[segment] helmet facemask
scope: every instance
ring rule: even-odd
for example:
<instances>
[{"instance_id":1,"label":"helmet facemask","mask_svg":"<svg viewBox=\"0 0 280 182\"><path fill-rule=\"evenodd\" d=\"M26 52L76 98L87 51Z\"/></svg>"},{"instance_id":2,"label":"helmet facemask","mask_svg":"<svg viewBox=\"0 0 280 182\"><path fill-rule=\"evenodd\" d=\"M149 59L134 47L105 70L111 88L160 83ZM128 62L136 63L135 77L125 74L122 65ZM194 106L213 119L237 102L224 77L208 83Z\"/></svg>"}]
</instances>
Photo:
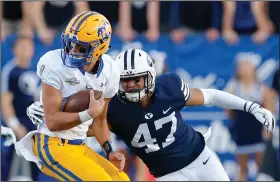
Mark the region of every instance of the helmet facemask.
<instances>
[{"instance_id":1,"label":"helmet facemask","mask_svg":"<svg viewBox=\"0 0 280 182\"><path fill-rule=\"evenodd\" d=\"M150 71L145 71L147 72L144 72L132 75L121 75L119 90L117 95L120 100L125 103L139 103L149 98L152 94L154 90L155 86L154 80L153 76ZM144 76L144 88L140 89L133 89L129 91L125 91L125 90L123 87L123 80L131 78L140 77L140 76Z\"/></svg>"},{"instance_id":2,"label":"helmet facemask","mask_svg":"<svg viewBox=\"0 0 280 182\"><path fill-rule=\"evenodd\" d=\"M98 60L95 60L93 54L93 53L96 48L101 44L100 40L97 40L89 43L87 42L78 41L77 38L76 39L74 35L71 39L69 36L64 36L62 33L62 48L61 55L63 63L67 66L73 68L82 68L82 67L91 63ZM77 46L78 47L79 53L71 53L71 51L74 47L75 46L77 50Z\"/></svg>"}]
</instances>

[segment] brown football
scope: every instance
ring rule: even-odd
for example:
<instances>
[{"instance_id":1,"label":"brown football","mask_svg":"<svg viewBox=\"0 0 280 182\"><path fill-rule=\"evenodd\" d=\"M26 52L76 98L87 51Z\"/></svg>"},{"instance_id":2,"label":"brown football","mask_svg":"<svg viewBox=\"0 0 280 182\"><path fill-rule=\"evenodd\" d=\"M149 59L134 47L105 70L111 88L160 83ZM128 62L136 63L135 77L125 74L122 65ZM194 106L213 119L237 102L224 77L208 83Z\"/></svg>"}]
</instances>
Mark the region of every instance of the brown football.
<instances>
[{"instance_id":1,"label":"brown football","mask_svg":"<svg viewBox=\"0 0 280 182\"><path fill-rule=\"evenodd\" d=\"M85 110L88 109L90 100L90 90L83 90L76 93L69 97L67 101L64 106L63 111L68 112L80 112ZM101 97L102 93L102 92L95 90L94 89L94 93L95 99L99 99Z\"/></svg>"}]
</instances>

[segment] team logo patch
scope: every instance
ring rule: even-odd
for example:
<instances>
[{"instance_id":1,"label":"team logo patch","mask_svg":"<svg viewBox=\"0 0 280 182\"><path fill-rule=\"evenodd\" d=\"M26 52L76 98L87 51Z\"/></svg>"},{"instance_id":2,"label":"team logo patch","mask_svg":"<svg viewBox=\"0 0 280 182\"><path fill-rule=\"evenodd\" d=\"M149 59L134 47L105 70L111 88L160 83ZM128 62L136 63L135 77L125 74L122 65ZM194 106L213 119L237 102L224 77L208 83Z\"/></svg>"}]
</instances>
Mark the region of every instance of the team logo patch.
<instances>
[{"instance_id":1,"label":"team logo patch","mask_svg":"<svg viewBox=\"0 0 280 182\"><path fill-rule=\"evenodd\" d=\"M77 78L73 77L71 78L66 78L65 81L66 82L70 84L71 85L81 84L80 83L80 82Z\"/></svg>"},{"instance_id":2,"label":"team logo patch","mask_svg":"<svg viewBox=\"0 0 280 182\"><path fill-rule=\"evenodd\" d=\"M145 115L145 119L150 119L154 116L153 115L152 113L148 113Z\"/></svg>"},{"instance_id":3,"label":"team logo patch","mask_svg":"<svg viewBox=\"0 0 280 182\"><path fill-rule=\"evenodd\" d=\"M127 75L131 75L132 73L132 71L127 71Z\"/></svg>"},{"instance_id":4,"label":"team logo patch","mask_svg":"<svg viewBox=\"0 0 280 182\"><path fill-rule=\"evenodd\" d=\"M103 83L101 83L100 87L106 86L105 87L107 86L107 82Z\"/></svg>"},{"instance_id":5,"label":"team logo patch","mask_svg":"<svg viewBox=\"0 0 280 182\"><path fill-rule=\"evenodd\" d=\"M110 35L108 24L104 21L103 22L102 20L103 24L97 28L97 31L98 37L104 41L107 41L109 39Z\"/></svg>"},{"instance_id":6,"label":"team logo patch","mask_svg":"<svg viewBox=\"0 0 280 182\"><path fill-rule=\"evenodd\" d=\"M90 85L86 85L85 89L88 90L90 90L94 88Z\"/></svg>"}]
</instances>

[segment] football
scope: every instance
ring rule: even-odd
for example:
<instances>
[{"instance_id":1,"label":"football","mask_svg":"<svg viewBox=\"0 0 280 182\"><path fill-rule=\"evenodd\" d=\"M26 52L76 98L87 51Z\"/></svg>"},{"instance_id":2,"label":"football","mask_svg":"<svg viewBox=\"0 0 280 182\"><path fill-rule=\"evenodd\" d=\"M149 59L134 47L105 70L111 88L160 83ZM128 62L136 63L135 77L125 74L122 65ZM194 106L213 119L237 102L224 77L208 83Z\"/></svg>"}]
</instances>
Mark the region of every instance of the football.
<instances>
[{"instance_id":1,"label":"football","mask_svg":"<svg viewBox=\"0 0 280 182\"><path fill-rule=\"evenodd\" d=\"M83 90L76 93L69 97L64 106L63 111L66 112L80 112L85 110L88 109L90 100L90 90ZM95 99L99 99L101 97L102 93L102 92L95 90L94 89L94 93Z\"/></svg>"}]
</instances>

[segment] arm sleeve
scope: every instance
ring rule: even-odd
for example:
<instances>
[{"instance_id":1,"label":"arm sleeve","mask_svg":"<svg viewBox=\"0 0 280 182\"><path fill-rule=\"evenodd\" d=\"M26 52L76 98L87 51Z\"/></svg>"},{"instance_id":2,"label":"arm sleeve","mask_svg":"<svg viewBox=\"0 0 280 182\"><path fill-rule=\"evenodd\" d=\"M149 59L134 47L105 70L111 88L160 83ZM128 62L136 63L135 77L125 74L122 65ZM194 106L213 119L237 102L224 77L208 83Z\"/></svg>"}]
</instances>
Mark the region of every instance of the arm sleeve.
<instances>
[{"instance_id":1,"label":"arm sleeve","mask_svg":"<svg viewBox=\"0 0 280 182\"><path fill-rule=\"evenodd\" d=\"M241 98L229 93L223 91L212 89L201 89L202 92L204 96L204 105L218 106L219 107L226 109L231 109L242 110L246 111L250 108L246 108L251 105L251 101L250 104L247 104L247 101Z\"/></svg>"},{"instance_id":2,"label":"arm sleeve","mask_svg":"<svg viewBox=\"0 0 280 182\"><path fill-rule=\"evenodd\" d=\"M55 88L59 90L61 90L62 85L60 80L58 71L55 70L52 65L46 64L45 65L43 60L40 60L38 64L37 65L37 74L42 81L49 85L54 87Z\"/></svg>"}]
</instances>

